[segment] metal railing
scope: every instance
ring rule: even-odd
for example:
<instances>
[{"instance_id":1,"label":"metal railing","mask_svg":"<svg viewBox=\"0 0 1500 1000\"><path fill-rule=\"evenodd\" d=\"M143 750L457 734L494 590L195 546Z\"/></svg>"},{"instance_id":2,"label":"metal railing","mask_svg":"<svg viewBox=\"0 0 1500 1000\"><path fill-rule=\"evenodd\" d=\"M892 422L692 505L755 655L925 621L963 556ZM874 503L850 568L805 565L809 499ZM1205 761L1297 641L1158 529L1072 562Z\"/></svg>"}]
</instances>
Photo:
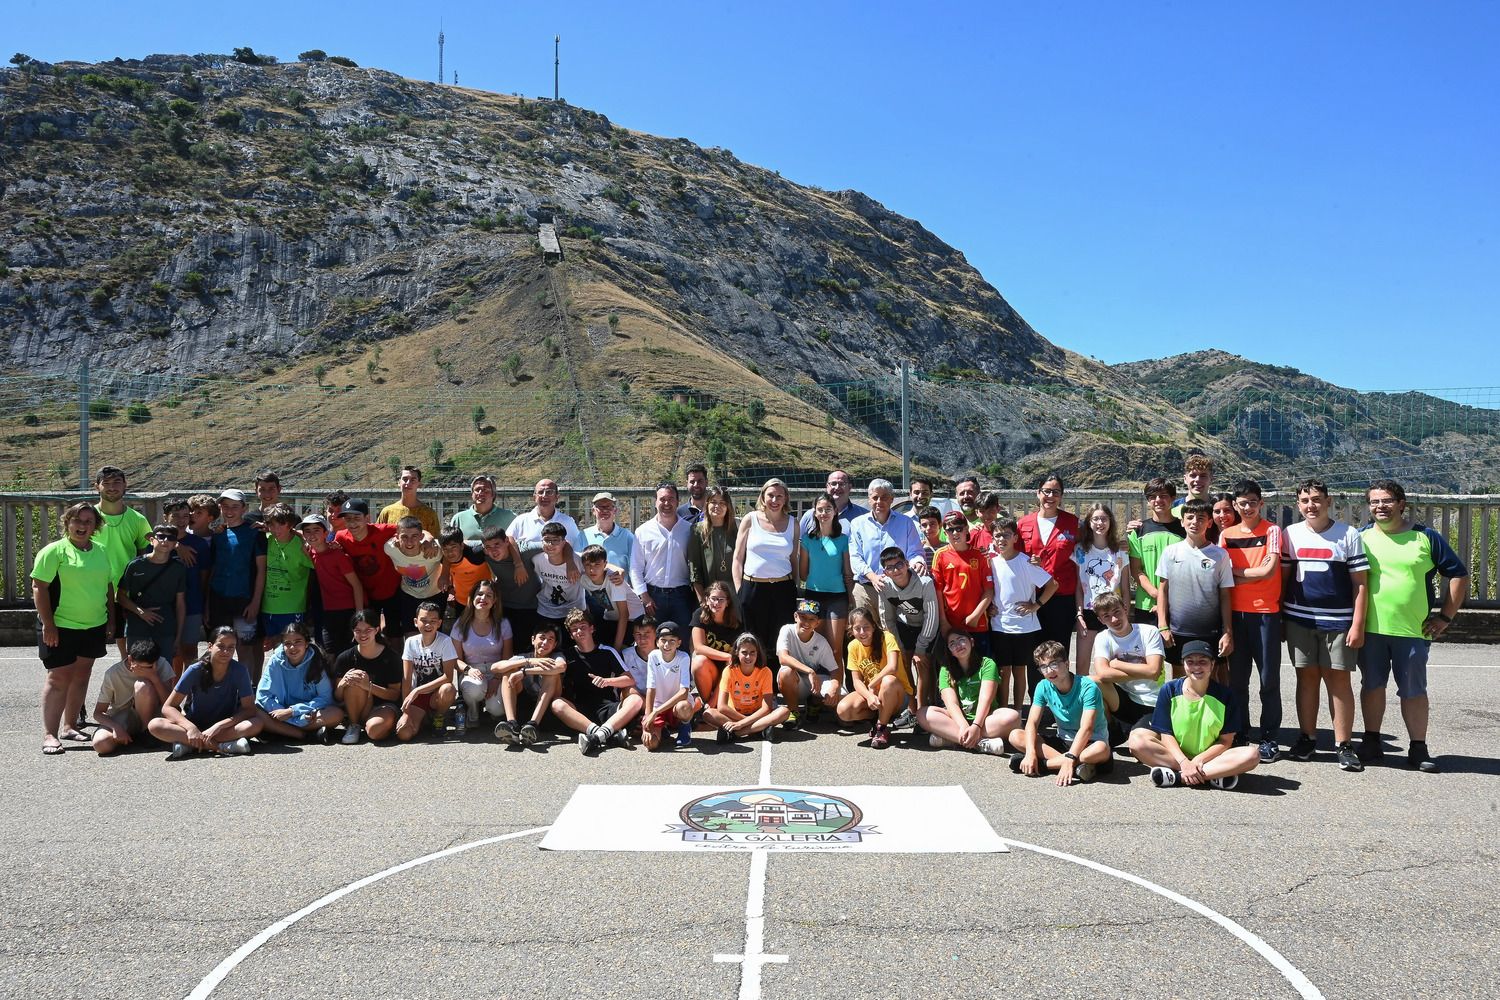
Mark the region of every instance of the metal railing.
<instances>
[{"instance_id":1,"label":"metal railing","mask_svg":"<svg viewBox=\"0 0 1500 1000\"><path fill-rule=\"evenodd\" d=\"M1466 607L1500 609L1500 544L1500 496L1411 495L1407 502L1413 518L1440 531L1471 570L1471 595ZM37 550L60 535L57 518L70 503L97 498L91 491L0 493L0 544L3 548L3 564L0 568L0 605L30 606L29 575ZM585 527L592 522L589 503L596 492L608 489L617 499L619 523L632 527L653 514L654 488L646 486L567 488L558 505ZM1137 490L1069 490L1063 507L1080 514L1098 501L1109 505L1122 527L1131 519L1144 516L1144 500ZM445 523L451 515L469 505L469 492L458 489L424 489L421 499L435 509ZM1333 517L1358 524L1368 521L1364 493L1339 493L1331 496ZM155 492L130 495L127 500L155 523L161 519L164 502L183 492ZM1298 521L1294 498L1285 494L1267 494L1266 516L1280 525ZM495 504L519 512L532 509L532 489L528 486L511 486L498 489ZM285 491L280 498L301 513L324 511L324 493ZM1000 490L1003 505L1017 516L1035 508L1037 498L1031 490ZM399 497L395 490L375 491L358 494L369 501L373 513ZM795 488L791 492L793 508L800 514L821 491ZM742 515L755 501L757 490L733 490L736 513Z\"/></svg>"}]
</instances>

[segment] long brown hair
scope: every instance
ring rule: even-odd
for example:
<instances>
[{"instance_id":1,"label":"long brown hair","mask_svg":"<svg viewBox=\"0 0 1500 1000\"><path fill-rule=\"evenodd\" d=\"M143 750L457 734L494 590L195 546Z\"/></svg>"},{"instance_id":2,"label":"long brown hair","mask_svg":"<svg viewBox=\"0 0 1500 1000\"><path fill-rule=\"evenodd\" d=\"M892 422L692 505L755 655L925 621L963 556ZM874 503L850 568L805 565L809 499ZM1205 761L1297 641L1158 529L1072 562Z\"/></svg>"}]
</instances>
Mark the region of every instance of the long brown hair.
<instances>
[{"instance_id":1,"label":"long brown hair","mask_svg":"<svg viewBox=\"0 0 1500 1000\"><path fill-rule=\"evenodd\" d=\"M474 597L482 587L488 586L495 598L494 604L490 612L492 626L498 625L501 619L501 600L498 590L491 579L479 579L471 587L467 601L454 626L453 633L463 640L469 637L475 615L474 608Z\"/></svg>"},{"instance_id":2,"label":"long brown hair","mask_svg":"<svg viewBox=\"0 0 1500 1000\"><path fill-rule=\"evenodd\" d=\"M695 527L699 534L700 540L706 545L710 542L713 527L707 511L708 502L716 499L722 501L726 506L725 522L723 528L729 546L732 550L736 542L738 525L733 499L728 489L718 484L707 488L704 501L705 507L704 514Z\"/></svg>"}]
</instances>

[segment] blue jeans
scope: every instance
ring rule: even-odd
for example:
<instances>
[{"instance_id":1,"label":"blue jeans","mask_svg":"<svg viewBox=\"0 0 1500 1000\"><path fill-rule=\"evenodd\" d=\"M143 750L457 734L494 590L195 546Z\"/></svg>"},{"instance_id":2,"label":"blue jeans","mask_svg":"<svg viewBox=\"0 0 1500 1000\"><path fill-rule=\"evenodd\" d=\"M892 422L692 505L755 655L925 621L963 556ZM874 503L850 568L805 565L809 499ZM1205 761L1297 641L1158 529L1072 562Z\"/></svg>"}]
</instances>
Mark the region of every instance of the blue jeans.
<instances>
[{"instance_id":1,"label":"blue jeans","mask_svg":"<svg viewBox=\"0 0 1500 1000\"><path fill-rule=\"evenodd\" d=\"M668 588L649 585L646 590L656 604L656 619L658 624L667 621L675 622L680 628L685 630L689 627L692 615L698 604L695 590L689 585ZM690 646L689 642L684 644Z\"/></svg>"}]
</instances>

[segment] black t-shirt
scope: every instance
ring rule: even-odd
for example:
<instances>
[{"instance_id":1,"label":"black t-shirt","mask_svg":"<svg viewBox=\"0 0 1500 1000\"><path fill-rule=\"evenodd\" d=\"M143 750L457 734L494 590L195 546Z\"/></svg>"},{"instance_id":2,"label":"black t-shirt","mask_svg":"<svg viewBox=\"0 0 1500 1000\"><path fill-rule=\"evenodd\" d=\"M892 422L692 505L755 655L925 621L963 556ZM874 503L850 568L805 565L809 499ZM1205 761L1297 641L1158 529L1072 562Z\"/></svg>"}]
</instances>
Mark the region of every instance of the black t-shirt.
<instances>
[{"instance_id":1,"label":"black t-shirt","mask_svg":"<svg viewBox=\"0 0 1500 1000\"><path fill-rule=\"evenodd\" d=\"M564 676L565 697L575 703L594 704L607 700L618 700L618 690L613 688L598 688L589 680L589 676L616 677L625 673L624 665L617 652L613 647L601 645L586 653L574 648L565 653L566 670Z\"/></svg>"},{"instance_id":2,"label":"black t-shirt","mask_svg":"<svg viewBox=\"0 0 1500 1000\"><path fill-rule=\"evenodd\" d=\"M364 669L369 676L372 684L382 687L395 687L399 690L404 678L402 656L390 647L383 646L379 655L374 659L368 659L362 656L357 645L338 654L329 675L335 682L352 669Z\"/></svg>"},{"instance_id":3,"label":"black t-shirt","mask_svg":"<svg viewBox=\"0 0 1500 1000\"><path fill-rule=\"evenodd\" d=\"M703 607L695 609L690 621L690 628L704 628L706 644L718 652L731 653L733 649L733 643L743 629L737 629L727 624L715 623L710 615L705 612Z\"/></svg>"},{"instance_id":4,"label":"black t-shirt","mask_svg":"<svg viewBox=\"0 0 1500 1000\"><path fill-rule=\"evenodd\" d=\"M175 620L176 609L175 600L177 594L185 592L187 577L187 567L175 559L170 559L164 564L157 564L142 556L132 561L125 570L120 587L136 605L145 608L156 608L167 622Z\"/></svg>"}]
</instances>

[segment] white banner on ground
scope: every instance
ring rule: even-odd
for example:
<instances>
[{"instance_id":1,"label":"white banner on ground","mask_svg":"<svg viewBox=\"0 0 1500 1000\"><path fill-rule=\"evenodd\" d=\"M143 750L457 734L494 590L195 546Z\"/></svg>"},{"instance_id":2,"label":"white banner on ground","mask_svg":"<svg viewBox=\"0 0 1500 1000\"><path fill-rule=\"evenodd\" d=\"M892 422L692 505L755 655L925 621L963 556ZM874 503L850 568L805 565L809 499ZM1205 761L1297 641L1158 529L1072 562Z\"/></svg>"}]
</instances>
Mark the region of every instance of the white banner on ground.
<instances>
[{"instance_id":1,"label":"white banner on ground","mask_svg":"<svg viewBox=\"0 0 1500 1000\"><path fill-rule=\"evenodd\" d=\"M809 788L664 785L647 786L579 785L539 846L547 851L704 851L749 850L909 853L1003 853L1008 850L961 786L846 786Z\"/></svg>"}]
</instances>

